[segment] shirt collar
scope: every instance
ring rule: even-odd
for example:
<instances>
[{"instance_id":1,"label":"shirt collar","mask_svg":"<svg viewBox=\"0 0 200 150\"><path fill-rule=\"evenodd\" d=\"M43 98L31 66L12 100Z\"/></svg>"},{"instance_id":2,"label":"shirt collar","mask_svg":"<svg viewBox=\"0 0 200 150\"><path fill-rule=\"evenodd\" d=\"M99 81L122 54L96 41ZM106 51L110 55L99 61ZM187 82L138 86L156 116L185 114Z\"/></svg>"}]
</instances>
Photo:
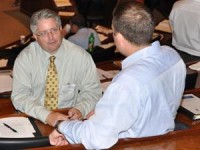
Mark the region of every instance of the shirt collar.
<instances>
[{"instance_id":1,"label":"shirt collar","mask_svg":"<svg viewBox=\"0 0 200 150\"><path fill-rule=\"evenodd\" d=\"M136 52L129 56L125 59L122 62L122 69L123 69L135 63L141 59L146 57L154 55L154 54L159 52L160 50L160 43L157 41L154 42L149 46Z\"/></svg>"}]
</instances>

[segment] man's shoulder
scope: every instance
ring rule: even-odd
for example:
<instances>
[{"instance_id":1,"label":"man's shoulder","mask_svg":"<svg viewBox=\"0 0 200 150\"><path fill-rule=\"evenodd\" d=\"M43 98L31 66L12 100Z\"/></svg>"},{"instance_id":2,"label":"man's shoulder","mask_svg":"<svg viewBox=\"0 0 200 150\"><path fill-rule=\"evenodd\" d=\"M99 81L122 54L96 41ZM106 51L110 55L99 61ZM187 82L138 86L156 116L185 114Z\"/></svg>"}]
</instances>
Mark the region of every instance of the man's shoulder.
<instances>
[{"instance_id":1,"label":"man's shoulder","mask_svg":"<svg viewBox=\"0 0 200 150\"><path fill-rule=\"evenodd\" d=\"M64 39L63 42L64 50L73 55L73 54L76 55L81 55L86 54L84 55L89 55L86 51L86 50L79 46L68 40Z\"/></svg>"},{"instance_id":2,"label":"man's shoulder","mask_svg":"<svg viewBox=\"0 0 200 150\"><path fill-rule=\"evenodd\" d=\"M24 58L30 59L31 57L36 58L36 54L37 56L39 54L39 50L40 48L38 43L36 42L32 42L22 50L18 56L19 59L26 59Z\"/></svg>"}]
</instances>

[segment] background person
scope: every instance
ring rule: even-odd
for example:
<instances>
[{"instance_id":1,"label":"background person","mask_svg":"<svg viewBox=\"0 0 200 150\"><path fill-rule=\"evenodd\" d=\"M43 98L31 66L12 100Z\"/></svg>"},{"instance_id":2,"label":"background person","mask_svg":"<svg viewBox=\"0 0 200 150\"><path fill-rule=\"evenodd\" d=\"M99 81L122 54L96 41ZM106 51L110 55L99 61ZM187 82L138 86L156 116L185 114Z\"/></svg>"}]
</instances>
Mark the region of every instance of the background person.
<instances>
[{"instance_id":1,"label":"background person","mask_svg":"<svg viewBox=\"0 0 200 150\"><path fill-rule=\"evenodd\" d=\"M71 121L68 120L60 122L55 130L50 134L49 138L52 145L64 145L68 143L82 143L86 149L106 149L111 147L117 142L119 138L135 138L152 136L165 134L174 130L175 125L174 120L176 116L178 107L179 107L184 89L185 83L186 69L183 61L175 50L167 46L161 46L159 42L150 43L154 29L154 24L151 16L142 5L131 0L118 3L113 13L113 19L112 24L114 41L120 53L127 57L122 63L122 69L120 73L116 75L102 97L96 105L94 113L88 120L82 121L75 120Z\"/></svg>"},{"instance_id":2,"label":"background person","mask_svg":"<svg viewBox=\"0 0 200 150\"><path fill-rule=\"evenodd\" d=\"M67 39L72 42L80 46L84 49L88 49L88 39L91 33L93 33L95 38L94 46L99 46L101 44L100 41L99 37L97 33L94 29L90 28L87 28L85 24L85 20L83 16L80 14L75 14L70 20L70 24L66 24L62 31L63 35L64 36L65 36L70 33L74 34L70 36Z\"/></svg>"},{"instance_id":3,"label":"background person","mask_svg":"<svg viewBox=\"0 0 200 150\"><path fill-rule=\"evenodd\" d=\"M95 65L90 55L78 46L64 39L63 38L61 32L61 21L57 13L48 9L44 9L34 13L31 18L30 23L30 27L36 40L24 49L18 56L15 62L13 72L13 86L11 98L16 109L42 121L42 122L47 123L53 127L58 120L64 120L68 118L73 119L81 119L91 111L101 96L100 84ZM50 56L55 56L55 63L58 75L59 84L57 108L71 108L66 115L54 112L45 106L45 93L48 68Z\"/></svg>"},{"instance_id":4,"label":"background person","mask_svg":"<svg viewBox=\"0 0 200 150\"><path fill-rule=\"evenodd\" d=\"M172 31L172 45L179 50L188 54L195 56L200 56L200 40L199 36L200 26L199 24L200 20L200 1L198 0L180 0L176 2L175 2L172 9L170 14L169 19L171 25Z\"/></svg>"}]
</instances>

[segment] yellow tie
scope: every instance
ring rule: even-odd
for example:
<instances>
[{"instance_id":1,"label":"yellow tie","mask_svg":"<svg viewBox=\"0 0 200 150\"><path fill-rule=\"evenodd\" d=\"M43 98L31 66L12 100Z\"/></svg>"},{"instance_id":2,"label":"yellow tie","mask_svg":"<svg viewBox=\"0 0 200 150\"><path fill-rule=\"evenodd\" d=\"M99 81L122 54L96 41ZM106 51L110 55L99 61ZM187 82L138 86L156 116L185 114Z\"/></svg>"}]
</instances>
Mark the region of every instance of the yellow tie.
<instances>
[{"instance_id":1,"label":"yellow tie","mask_svg":"<svg viewBox=\"0 0 200 150\"><path fill-rule=\"evenodd\" d=\"M57 109L58 101L58 76L55 64L54 65L55 56L51 56L50 59L50 64L49 64L47 76L46 81L46 87L45 96L45 100L44 104L47 109L52 110Z\"/></svg>"}]
</instances>

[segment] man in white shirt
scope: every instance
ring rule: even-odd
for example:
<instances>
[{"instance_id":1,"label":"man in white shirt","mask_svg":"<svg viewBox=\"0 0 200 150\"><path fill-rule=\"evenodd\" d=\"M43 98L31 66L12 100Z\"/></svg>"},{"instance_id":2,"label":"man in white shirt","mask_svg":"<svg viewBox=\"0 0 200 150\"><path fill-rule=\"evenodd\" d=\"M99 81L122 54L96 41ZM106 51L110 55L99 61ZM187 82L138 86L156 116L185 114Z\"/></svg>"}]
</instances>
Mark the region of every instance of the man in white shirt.
<instances>
[{"instance_id":1,"label":"man in white shirt","mask_svg":"<svg viewBox=\"0 0 200 150\"><path fill-rule=\"evenodd\" d=\"M169 17L170 24L171 24L173 38L172 36L172 45L176 47L179 50L187 53L194 56L200 56L200 39L199 35L200 27L200 0L179 0L174 4Z\"/></svg>"},{"instance_id":2,"label":"man in white shirt","mask_svg":"<svg viewBox=\"0 0 200 150\"><path fill-rule=\"evenodd\" d=\"M85 21L84 17L80 14L75 14L70 20L70 24L66 24L62 31L64 36L65 36L70 33L74 34L70 36L67 39L73 43L74 43L80 46L84 49L87 50L88 48L88 40L91 33L93 33L95 39L94 44L94 46L98 46L100 45L100 41L99 37L97 33L94 29L90 28L87 28L85 25Z\"/></svg>"},{"instance_id":3,"label":"man in white shirt","mask_svg":"<svg viewBox=\"0 0 200 150\"><path fill-rule=\"evenodd\" d=\"M178 107L179 107L184 89L185 84L186 68L183 61L175 50L167 46L161 46L159 42L150 43L152 35L154 31L154 24L150 15L141 4L130 1L121 1L116 7L113 13L113 19L112 24L114 41L120 53L127 57L122 63L122 69L120 73L116 75L102 97L97 104L93 114L88 120L82 121L75 120L71 121L60 121L57 125L56 129L50 134L49 138L52 145L64 145L70 143L82 143L86 149L106 149L111 147L117 142L119 138L130 138L145 137L165 134L174 130L175 125L174 120L176 116Z\"/></svg>"}]
</instances>

